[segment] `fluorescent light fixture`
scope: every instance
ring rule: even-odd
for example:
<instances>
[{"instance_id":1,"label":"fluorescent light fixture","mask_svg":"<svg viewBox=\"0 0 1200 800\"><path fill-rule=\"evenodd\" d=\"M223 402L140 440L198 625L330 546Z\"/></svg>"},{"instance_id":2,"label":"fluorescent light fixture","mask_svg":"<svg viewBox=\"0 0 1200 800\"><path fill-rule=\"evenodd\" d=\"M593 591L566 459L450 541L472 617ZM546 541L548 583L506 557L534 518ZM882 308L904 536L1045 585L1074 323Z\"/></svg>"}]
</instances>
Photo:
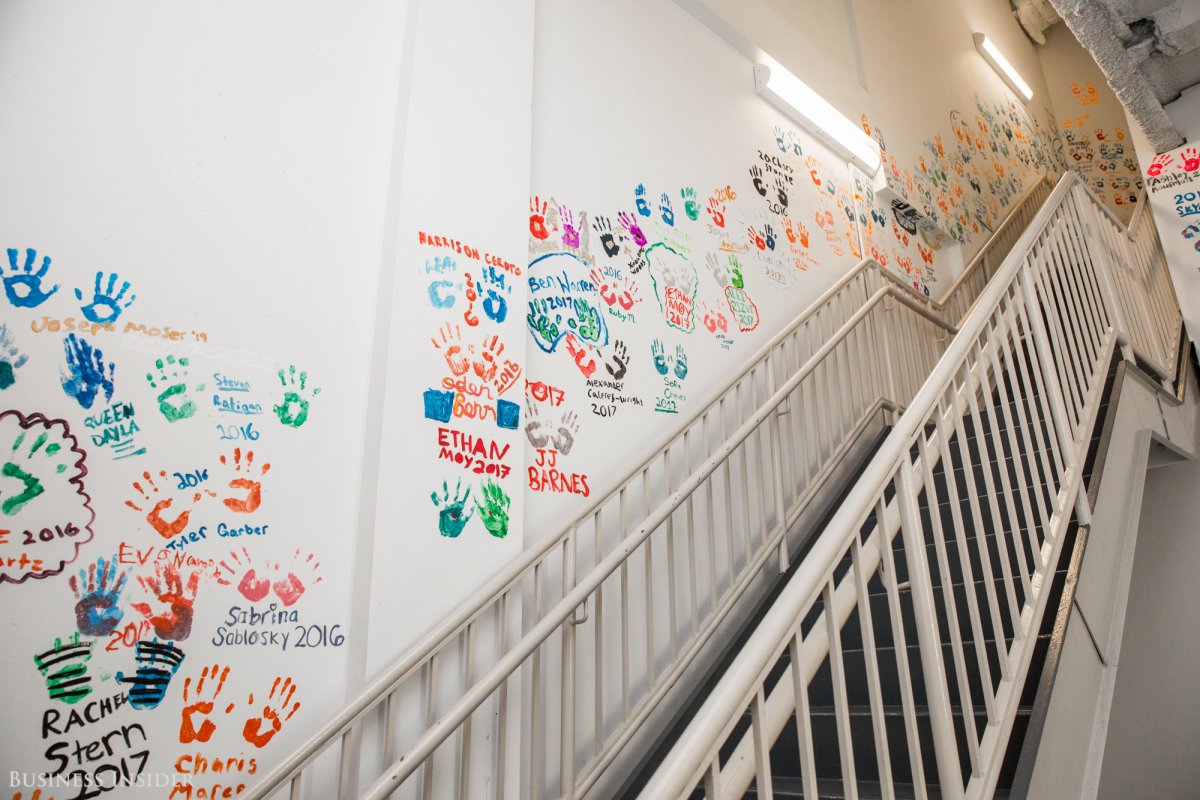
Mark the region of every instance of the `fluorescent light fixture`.
<instances>
[{"instance_id":1,"label":"fluorescent light fixture","mask_svg":"<svg viewBox=\"0 0 1200 800\"><path fill-rule=\"evenodd\" d=\"M976 32L972 35L978 51L1015 93L1021 96L1027 102L1032 99L1033 93L1029 86L1006 58L984 34Z\"/></svg>"},{"instance_id":2,"label":"fluorescent light fixture","mask_svg":"<svg viewBox=\"0 0 1200 800\"><path fill-rule=\"evenodd\" d=\"M874 176L882 165L879 145L860 128L794 75L781 67L758 63L754 68L755 90L773 105L819 139L841 157L851 162L869 176Z\"/></svg>"}]
</instances>

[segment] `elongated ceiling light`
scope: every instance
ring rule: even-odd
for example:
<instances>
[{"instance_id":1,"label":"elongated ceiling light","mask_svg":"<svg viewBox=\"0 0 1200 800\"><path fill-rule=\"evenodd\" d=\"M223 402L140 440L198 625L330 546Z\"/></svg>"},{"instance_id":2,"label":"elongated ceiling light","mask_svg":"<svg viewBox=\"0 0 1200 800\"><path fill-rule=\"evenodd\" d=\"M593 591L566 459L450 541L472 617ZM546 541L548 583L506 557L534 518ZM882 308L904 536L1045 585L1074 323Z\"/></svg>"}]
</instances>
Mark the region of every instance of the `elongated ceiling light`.
<instances>
[{"instance_id":1,"label":"elongated ceiling light","mask_svg":"<svg viewBox=\"0 0 1200 800\"><path fill-rule=\"evenodd\" d=\"M779 66L774 67L759 63L754 66L755 90L773 105L819 139L843 158L853 163L869 176L875 176L881 165L881 156L878 144L860 128L793 74Z\"/></svg>"},{"instance_id":2,"label":"elongated ceiling light","mask_svg":"<svg viewBox=\"0 0 1200 800\"><path fill-rule=\"evenodd\" d=\"M972 35L978 51L1015 93L1023 97L1026 102L1031 101L1033 94L1032 90L1008 60L996 47L986 35L977 32Z\"/></svg>"}]
</instances>

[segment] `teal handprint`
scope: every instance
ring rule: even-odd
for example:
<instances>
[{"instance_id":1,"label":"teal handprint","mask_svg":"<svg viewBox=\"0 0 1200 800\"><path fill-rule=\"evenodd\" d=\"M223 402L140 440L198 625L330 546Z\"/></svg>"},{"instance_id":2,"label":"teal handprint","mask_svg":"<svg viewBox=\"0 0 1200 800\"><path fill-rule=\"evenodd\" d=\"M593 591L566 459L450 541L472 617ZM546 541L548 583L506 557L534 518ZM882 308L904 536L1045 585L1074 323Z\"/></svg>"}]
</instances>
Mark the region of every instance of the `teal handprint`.
<instances>
[{"instance_id":1,"label":"teal handprint","mask_svg":"<svg viewBox=\"0 0 1200 800\"><path fill-rule=\"evenodd\" d=\"M447 482L443 481L443 494L440 501L435 489L431 494L432 503L439 509L439 530L442 537L455 538L459 536L474 512L468 509L464 512L470 493L470 486L460 497L461 479L456 485L453 500L450 495Z\"/></svg>"},{"instance_id":2,"label":"teal handprint","mask_svg":"<svg viewBox=\"0 0 1200 800\"><path fill-rule=\"evenodd\" d=\"M20 351L8 329L7 325L0 323L0 390L7 389L15 383L15 371L24 365L28 357Z\"/></svg>"},{"instance_id":3,"label":"teal handprint","mask_svg":"<svg viewBox=\"0 0 1200 800\"><path fill-rule=\"evenodd\" d=\"M651 348L654 364L657 371L662 375L667 375L668 371L668 366L665 352L665 348L661 340L657 339L653 340Z\"/></svg>"},{"instance_id":4,"label":"teal handprint","mask_svg":"<svg viewBox=\"0 0 1200 800\"><path fill-rule=\"evenodd\" d=\"M504 538L508 533L509 511L511 499L497 482L488 479L482 484L481 491L483 498L483 503L476 497L475 504L484 526L493 537Z\"/></svg>"},{"instance_id":5,"label":"teal handprint","mask_svg":"<svg viewBox=\"0 0 1200 800\"><path fill-rule=\"evenodd\" d=\"M674 371L677 378L682 381L687 377L688 372L687 357L682 345L677 345L674 366Z\"/></svg>"}]
</instances>

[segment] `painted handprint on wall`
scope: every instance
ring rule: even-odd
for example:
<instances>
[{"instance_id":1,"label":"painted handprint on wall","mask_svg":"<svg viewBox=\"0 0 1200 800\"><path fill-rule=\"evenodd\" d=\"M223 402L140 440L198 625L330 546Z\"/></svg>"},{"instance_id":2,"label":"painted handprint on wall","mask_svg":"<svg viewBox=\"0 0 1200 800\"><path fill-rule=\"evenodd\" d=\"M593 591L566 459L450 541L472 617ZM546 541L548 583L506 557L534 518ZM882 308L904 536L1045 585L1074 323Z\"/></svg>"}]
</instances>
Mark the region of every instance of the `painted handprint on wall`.
<instances>
[{"instance_id":1,"label":"painted handprint on wall","mask_svg":"<svg viewBox=\"0 0 1200 800\"><path fill-rule=\"evenodd\" d=\"M180 744L190 744L194 742L208 742L216 731L217 726L210 717L217 708L217 703L230 673L230 667L213 664L203 668L193 690L191 676L185 679L182 692L182 706L179 739ZM229 702L224 709L224 714L229 714L235 705Z\"/></svg>"},{"instance_id":2,"label":"painted handprint on wall","mask_svg":"<svg viewBox=\"0 0 1200 800\"><path fill-rule=\"evenodd\" d=\"M37 263L38 250L31 248L26 249L23 264L18 264L20 251L16 248L7 248L8 269L6 273L0 266L0 280L3 284L6 296L10 304L19 308L36 308L58 291L58 285L54 285L47 289L42 286L52 263L50 256L44 256L39 267Z\"/></svg>"},{"instance_id":3,"label":"painted handprint on wall","mask_svg":"<svg viewBox=\"0 0 1200 800\"><path fill-rule=\"evenodd\" d=\"M191 632L193 619L193 607L202 573L198 570L191 571L185 585L176 566L160 562L156 564L154 578L139 576L137 581L150 597L151 602L132 603L131 607L149 621L156 634L162 639L181 641L187 639Z\"/></svg>"},{"instance_id":4,"label":"painted handprint on wall","mask_svg":"<svg viewBox=\"0 0 1200 800\"><path fill-rule=\"evenodd\" d=\"M184 652L170 642L164 643L154 640L141 640L135 644L135 673L127 677L122 671L118 671L115 676L117 683L129 685L128 696L130 706L136 710L150 710L158 707L165 698L171 680L181 665L185 657Z\"/></svg>"},{"instance_id":5,"label":"painted handprint on wall","mask_svg":"<svg viewBox=\"0 0 1200 800\"><path fill-rule=\"evenodd\" d=\"M6 324L0 324L0 391L10 388L16 381L16 371L27 363L28 356L19 349L13 335Z\"/></svg>"},{"instance_id":6,"label":"painted handprint on wall","mask_svg":"<svg viewBox=\"0 0 1200 800\"><path fill-rule=\"evenodd\" d=\"M451 498L447 482L443 481L443 491L440 500L437 491L431 492L431 499L439 514L438 525L440 535L449 538L458 538L465 526L472 516L473 510L467 508L471 489L469 485L463 493L460 479L456 485L453 498Z\"/></svg>"},{"instance_id":7,"label":"painted handprint on wall","mask_svg":"<svg viewBox=\"0 0 1200 800\"><path fill-rule=\"evenodd\" d=\"M88 673L88 663L92 657L93 642L81 640L79 633L74 633L71 637L55 639L53 647L33 657L39 673L43 676L49 699L71 705L79 702L92 692L91 677Z\"/></svg>"},{"instance_id":8,"label":"painted handprint on wall","mask_svg":"<svg viewBox=\"0 0 1200 800\"><path fill-rule=\"evenodd\" d=\"M19 583L30 577L40 578L60 573L66 565L74 561L80 547L91 540L94 516L83 480L87 473L84 453L64 420L50 420L39 414L27 416L13 410L0 413L0 527L12 531L9 536L0 536L0 581Z\"/></svg>"},{"instance_id":9,"label":"painted handprint on wall","mask_svg":"<svg viewBox=\"0 0 1200 800\"><path fill-rule=\"evenodd\" d=\"M78 402L83 409L90 409L99 395L103 395L105 402L111 401L114 389L115 362L105 362L102 351L92 346L88 340L73 333L64 338L65 362L66 366L61 375L60 382L65 393Z\"/></svg>"},{"instance_id":10,"label":"painted handprint on wall","mask_svg":"<svg viewBox=\"0 0 1200 800\"><path fill-rule=\"evenodd\" d=\"M564 337L573 336L585 346L602 347L608 343L608 328L597 287L591 276L591 267L588 262L571 253L552 253L535 258L528 266L529 302L528 327L535 343L545 352L554 352Z\"/></svg>"},{"instance_id":11,"label":"painted handprint on wall","mask_svg":"<svg viewBox=\"0 0 1200 800\"><path fill-rule=\"evenodd\" d=\"M154 531L164 538L169 539L183 532L187 527L192 509L204 492L213 493L208 490L195 491L191 489L183 490L177 497L166 484L161 491L157 482L149 471L143 471L141 479L132 482L132 487L142 499L129 499L124 502L126 506L136 511L146 513L145 519ZM166 470L160 470L157 475L161 480L166 478ZM175 516L171 519L167 518L168 513ZM191 495L190 502L184 498ZM181 501L176 506L176 500Z\"/></svg>"},{"instance_id":12,"label":"painted handprint on wall","mask_svg":"<svg viewBox=\"0 0 1200 800\"><path fill-rule=\"evenodd\" d=\"M172 355L168 355L164 358L155 359L155 371L146 373L146 381L157 394L158 409L166 421L172 423L191 418L195 415L197 408L189 393L203 391L204 385L199 383L189 389L188 380L190 362L187 357L176 358Z\"/></svg>"},{"instance_id":13,"label":"painted handprint on wall","mask_svg":"<svg viewBox=\"0 0 1200 800\"><path fill-rule=\"evenodd\" d=\"M668 245L658 243L647 249L646 253L657 299L668 325L686 332L694 329L694 303L698 282L696 270L685 257Z\"/></svg>"},{"instance_id":14,"label":"painted handprint on wall","mask_svg":"<svg viewBox=\"0 0 1200 800\"><path fill-rule=\"evenodd\" d=\"M295 365L289 365L287 372L281 367L277 373L283 392L280 402L273 407L274 414L281 424L288 428L299 428L307 421L311 402L322 390L318 387L310 387L308 372L302 369L298 371Z\"/></svg>"},{"instance_id":15,"label":"painted handprint on wall","mask_svg":"<svg viewBox=\"0 0 1200 800\"><path fill-rule=\"evenodd\" d=\"M503 538L508 534L510 497L497 482L486 478L481 485L479 494L482 495L482 502L478 495L475 502L478 515L489 534L496 538Z\"/></svg>"},{"instance_id":16,"label":"painted handprint on wall","mask_svg":"<svg viewBox=\"0 0 1200 800\"><path fill-rule=\"evenodd\" d=\"M115 630L123 618L124 613L120 606L120 597L128 576L128 571L122 571L118 574L118 559L114 556L106 561L102 556L85 570L80 570L78 576L70 577L69 584L76 598L75 613L78 630L83 635L94 637L105 636Z\"/></svg>"},{"instance_id":17,"label":"painted handprint on wall","mask_svg":"<svg viewBox=\"0 0 1200 800\"><path fill-rule=\"evenodd\" d=\"M79 310L89 322L104 324L115 322L124 310L128 308L136 299L136 294L125 295L130 291L131 285L129 281L123 281L119 289L116 288L117 282L121 280L116 272L109 274L106 283L102 272L96 272L95 277L94 288L91 299ZM77 288L75 292L76 299L85 300L85 291Z\"/></svg>"},{"instance_id":18,"label":"painted handprint on wall","mask_svg":"<svg viewBox=\"0 0 1200 800\"><path fill-rule=\"evenodd\" d=\"M290 678L275 677L270 690L261 707L256 706L254 693L249 694L247 704L254 715L244 721L243 739L257 748L264 748L282 728L283 723L291 719L300 708L300 702L294 699L298 687Z\"/></svg>"}]
</instances>

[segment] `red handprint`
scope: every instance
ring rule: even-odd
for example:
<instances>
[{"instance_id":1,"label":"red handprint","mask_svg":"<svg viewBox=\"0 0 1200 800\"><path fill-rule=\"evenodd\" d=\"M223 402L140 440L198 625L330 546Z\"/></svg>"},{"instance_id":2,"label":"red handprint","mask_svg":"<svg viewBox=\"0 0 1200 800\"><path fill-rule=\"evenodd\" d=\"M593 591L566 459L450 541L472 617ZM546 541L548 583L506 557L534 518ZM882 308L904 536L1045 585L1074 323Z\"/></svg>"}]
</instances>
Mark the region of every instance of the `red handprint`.
<instances>
[{"instance_id":1,"label":"red handprint","mask_svg":"<svg viewBox=\"0 0 1200 800\"><path fill-rule=\"evenodd\" d=\"M207 717L214 709L216 699L221 692L229 673L229 667L213 666L204 668L193 692L191 690L192 677L188 677L185 681L183 691L184 706L182 710L179 740L181 744L188 744L196 741L208 743L216 729L216 725ZM203 714L204 718L197 729L193 716ZM230 703L225 710L226 715L232 710L234 704ZM209 693L205 692L205 682L208 681ZM195 702L189 703L189 698Z\"/></svg>"},{"instance_id":2,"label":"red handprint","mask_svg":"<svg viewBox=\"0 0 1200 800\"><path fill-rule=\"evenodd\" d=\"M201 574L200 570L193 571L189 577L185 590L177 568L159 561L156 565L154 578L137 577L139 584L161 604L165 604L166 608L155 614L148 602L132 603L131 607L148 620L160 638L177 641L182 641L190 635L193 617L193 606Z\"/></svg>"},{"instance_id":3,"label":"red handprint","mask_svg":"<svg viewBox=\"0 0 1200 800\"><path fill-rule=\"evenodd\" d=\"M243 729L243 739L258 748L264 747L282 729L282 722L289 720L301 706L298 700L288 708L297 689L291 678L282 679L276 676L265 704L259 716L246 719ZM254 695L249 694L248 704L253 707L255 702ZM281 717L286 711L286 716Z\"/></svg>"},{"instance_id":4,"label":"red handprint","mask_svg":"<svg viewBox=\"0 0 1200 800\"><path fill-rule=\"evenodd\" d=\"M1192 172L1200 170L1200 153L1194 148L1189 148L1182 151L1180 154L1183 159L1183 169L1188 172Z\"/></svg>"},{"instance_id":5,"label":"red handprint","mask_svg":"<svg viewBox=\"0 0 1200 800\"><path fill-rule=\"evenodd\" d=\"M1153 177L1159 176L1168 165L1172 163L1173 157L1168 154L1155 156L1147 170L1147 175Z\"/></svg>"},{"instance_id":6,"label":"red handprint","mask_svg":"<svg viewBox=\"0 0 1200 800\"><path fill-rule=\"evenodd\" d=\"M263 599L270 592L270 583L269 579L259 574L246 548L242 548L242 557L236 551L231 551L229 560L222 560L219 565L226 572L218 578L218 582L223 585L231 585L234 579L241 575L240 579L237 584L238 591L249 601L256 602Z\"/></svg>"},{"instance_id":7,"label":"red handprint","mask_svg":"<svg viewBox=\"0 0 1200 800\"><path fill-rule=\"evenodd\" d=\"M766 244L765 237L752 226L748 228L749 236L753 244L761 251L766 249Z\"/></svg>"},{"instance_id":8,"label":"red handprint","mask_svg":"<svg viewBox=\"0 0 1200 800\"><path fill-rule=\"evenodd\" d=\"M302 560L301 552L298 548L294 553L291 564L286 575L272 582L272 587L285 607L289 607L297 602L307 589L321 581L321 577L317 573L320 565L312 553ZM276 564L277 572L281 565Z\"/></svg>"},{"instance_id":9,"label":"red handprint","mask_svg":"<svg viewBox=\"0 0 1200 800\"><path fill-rule=\"evenodd\" d=\"M531 235L540 240L544 240L548 238L549 232L545 224L545 217L548 207L548 203L535 196L530 200L530 216L529 227Z\"/></svg>"},{"instance_id":10,"label":"red handprint","mask_svg":"<svg viewBox=\"0 0 1200 800\"><path fill-rule=\"evenodd\" d=\"M710 215L715 226L723 228L725 225L725 215L726 205L718 201L715 196L709 196L707 210Z\"/></svg>"}]
</instances>

